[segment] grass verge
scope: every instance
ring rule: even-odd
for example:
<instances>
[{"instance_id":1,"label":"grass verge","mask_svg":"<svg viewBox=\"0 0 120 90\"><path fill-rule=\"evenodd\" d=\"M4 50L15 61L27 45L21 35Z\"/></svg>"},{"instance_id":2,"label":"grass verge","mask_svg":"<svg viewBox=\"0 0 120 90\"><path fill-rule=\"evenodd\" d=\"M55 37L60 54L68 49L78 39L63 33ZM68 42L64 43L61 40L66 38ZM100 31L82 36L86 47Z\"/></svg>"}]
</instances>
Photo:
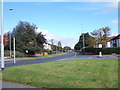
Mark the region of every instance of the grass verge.
<instances>
[{"instance_id":1,"label":"grass verge","mask_svg":"<svg viewBox=\"0 0 120 90\"><path fill-rule=\"evenodd\" d=\"M26 57L20 58L16 58L16 60L22 60L35 59L44 58L57 56L67 54L65 53L61 53L59 54L55 54L42 56L34 57ZM10 59L10 58L9 57L9 59Z\"/></svg>"},{"instance_id":2,"label":"grass verge","mask_svg":"<svg viewBox=\"0 0 120 90\"><path fill-rule=\"evenodd\" d=\"M3 80L12 82L21 83L27 85L29 85L41 88L118 88L118 60L114 59L110 59L105 60L101 59L102 60L81 60L65 61L61 61L45 63L28 65L18 66L4 69L6 70L4 71L3 72Z\"/></svg>"}]
</instances>

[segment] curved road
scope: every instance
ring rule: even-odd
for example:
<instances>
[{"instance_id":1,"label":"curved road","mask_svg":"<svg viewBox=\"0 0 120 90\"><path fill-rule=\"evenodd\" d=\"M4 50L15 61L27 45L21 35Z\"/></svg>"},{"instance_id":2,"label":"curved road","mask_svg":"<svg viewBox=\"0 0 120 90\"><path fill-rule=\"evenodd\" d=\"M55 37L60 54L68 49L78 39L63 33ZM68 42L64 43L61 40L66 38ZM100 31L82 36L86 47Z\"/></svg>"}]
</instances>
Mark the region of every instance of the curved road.
<instances>
[{"instance_id":1,"label":"curved road","mask_svg":"<svg viewBox=\"0 0 120 90\"><path fill-rule=\"evenodd\" d=\"M64 61L68 60L66 61L71 60L78 60L93 59L118 59L118 57L116 56L104 56L101 58L97 56L91 55L77 55L76 57L74 52L73 52L71 53L70 53L58 56L45 58L34 59L24 60L16 60L16 64L13 64L13 60L5 61L5 67L9 67L21 65L31 64L42 63L50 62L59 61Z\"/></svg>"}]
</instances>

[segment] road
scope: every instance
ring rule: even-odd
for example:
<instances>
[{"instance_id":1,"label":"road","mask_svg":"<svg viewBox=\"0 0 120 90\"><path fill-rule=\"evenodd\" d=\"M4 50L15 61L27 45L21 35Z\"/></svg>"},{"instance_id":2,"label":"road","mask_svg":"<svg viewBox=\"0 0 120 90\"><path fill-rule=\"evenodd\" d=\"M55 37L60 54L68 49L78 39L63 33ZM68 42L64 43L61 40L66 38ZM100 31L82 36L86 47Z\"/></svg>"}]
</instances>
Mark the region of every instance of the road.
<instances>
[{"instance_id":1,"label":"road","mask_svg":"<svg viewBox=\"0 0 120 90\"><path fill-rule=\"evenodd\" d=\"M13 60L5 61L5 67L9 67L21 65L31 64L42 63L50 62L59 61L63 61L76 60L80 60L91 59L89 60L94 59L118 59L118 57L116 56L104 56L101 58L97 56L91 55L77 55L76 57L73 51L72 53L70 53L58 56L45 58L34 59L24 60L16 60L16 64L13 64Z\"/></svg>"}]
</instances>

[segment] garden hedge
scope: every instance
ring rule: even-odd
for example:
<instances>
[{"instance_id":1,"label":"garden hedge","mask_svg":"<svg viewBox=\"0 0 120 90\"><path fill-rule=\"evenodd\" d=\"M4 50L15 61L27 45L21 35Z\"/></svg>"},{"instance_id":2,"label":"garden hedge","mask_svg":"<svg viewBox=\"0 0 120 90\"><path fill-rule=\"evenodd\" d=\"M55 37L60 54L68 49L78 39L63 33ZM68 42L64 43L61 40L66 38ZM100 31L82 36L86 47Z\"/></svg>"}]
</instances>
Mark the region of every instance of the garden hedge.
<instances>
[{"instance_id":1,"label":"garden hedge","mask_svg":"<svg viewBox=\"0 0 120 90\"><path fill-rule=\"evenodd\" d=\"M85 52L92 53L98 55L100 51L101 52L103 53L101 54L114 54L112 53L120 54L120 47L116 48L116 47L112 48L85 48ZM83 51L83 50L82 49L82 51Z\"/></svg>"}]
</instances>

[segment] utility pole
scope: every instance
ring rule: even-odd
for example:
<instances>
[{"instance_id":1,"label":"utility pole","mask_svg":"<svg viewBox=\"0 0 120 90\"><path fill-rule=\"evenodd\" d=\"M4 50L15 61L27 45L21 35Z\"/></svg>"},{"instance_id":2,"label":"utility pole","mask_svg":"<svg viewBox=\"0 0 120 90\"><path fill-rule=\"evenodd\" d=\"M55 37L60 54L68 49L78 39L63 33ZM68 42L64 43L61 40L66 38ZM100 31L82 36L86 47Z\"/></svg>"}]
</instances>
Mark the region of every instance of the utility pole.
<instances>
[{"instance_id":1,"label":"utility pole","mask_svg":"<svg viewBox=\"0 0 120 90\"><path fill-rule=\"evenodd\" d=\"M14 9L10 8L9 11L10 9L10 16L9 20L10 18L9 23L10 26L8 27L10 27L9 34L10 46L10 59L12 55L11 52L11 11Z\"/></svg>"},{"instance_id":2,"label":"utility pole","mask_svg":"<svg viewBox=\"0 0 120 90\"><path fill-rule=\"evenodd\" d=\"M84 36L83 25L84 24L81 24L82 26L83 38L83 48L85 48Z\"/></svg>"},{"instance_id":3,"label":"utility pole","mask_svg":"<svg viewBox=\"0 0 120 90\"><path fill-rule=\"evenodd\" d=\"M16 55L15 52L15 35L13 39L14 45L13 44L14 48L14 65L16 63L15 56Z\"/></svg>"},{"instance_id":4,"label":"utility pole","mask_svg":"<svg viewBox=\"0 0 120 90\"><path fill-rule=\"evenodd\" d=\"M3 5L4 1L2 0L1 7L2 5L1 9L2 13L1 14L1 72L4 68L4 41L2 40L4 40L3 36L4 38L4 21L3 8L4 6Z\"/></svg>"},{"instance_id":5,"label":"utility pole","mask_svg":"<svg viewBox=\"0 0 120 90\"><path fill-rule=\"evenodd\" d=\"M85 45L84 36L83 25L84 24L81 24L82 26L83 38L83 48L85 54Z\"/></svg>"}]
</instances>

